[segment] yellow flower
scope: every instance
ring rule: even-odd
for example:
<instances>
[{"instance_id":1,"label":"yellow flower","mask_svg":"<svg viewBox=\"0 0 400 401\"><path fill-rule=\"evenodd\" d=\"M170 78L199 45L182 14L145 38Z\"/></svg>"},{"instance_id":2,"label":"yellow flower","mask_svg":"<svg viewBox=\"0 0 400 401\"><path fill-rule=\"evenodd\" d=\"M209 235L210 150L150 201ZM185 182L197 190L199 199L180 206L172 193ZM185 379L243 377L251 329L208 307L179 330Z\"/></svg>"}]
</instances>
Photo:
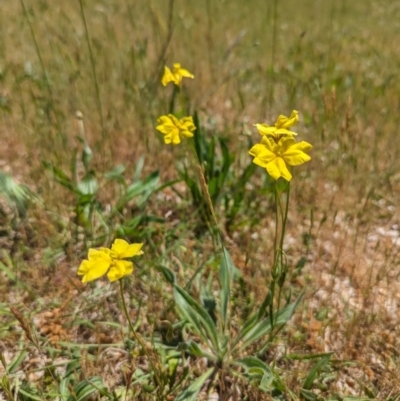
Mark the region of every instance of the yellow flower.
<instances>
[{"instance_id":1,"label":"yellow flower","mask_svg":"<svg viewBox=\"0 0 400 401\"><path fill-rule=\"evenodd\" d=\"M283 137L278 143L264 136L262 139L261 143L254 145L249 152L254 158L253 162L258 165L266 169L269 175L276 180L281 177L288 181L291 181L292 176L287 165L293 166L300 165L310 160L311 158L306 152L312 149L312 145L305 141L297 142L291 137Z\"/></svg>"},{"instance_id":2,"label":"yellow flower","mask_svg":"<svg viewBox=\"0 0 400 401\"><path fill-rule=\"evenodd\" d=\"M298 134L287 129L297 124L299 120L298 111L293 110L289 118L283 115L280 115L275 122L274 126L269 126L266 124L254 124L258 130L261 135L273 136L276 142L283 136L289 136L294 137L292 136Z\"/></svg>"},{"instance_id":3,"label":"yellow flower","mask_svg":"<svg viewBox=\"0 0 400 401\"><path fill-rule=\"evenodd\" d=\"M193 122L192 117L185 117L180 120L171 114L167 114L169 115L164 115L158 118L157 123L156 129L165 135L164 140L166 144L172 144L176 145L180 143L182 137L193 137L193 132L196 128Z\"/></svg>"},{"instance_id":4,"label":"yellow flower","mask_svg":"<svg viewBox=\"0 0 400 401\"><path fill-rule=\"evenodd\" d=\"M194 78L194 75L192 74L187 70L181 67L182 66L178 63L174 63L173 65L173 69L172 71L166 66L165 65L164 74L161 81L164 86L166 86L169 82L173 82L175 85L179 86L181 82L183 77L192 78Z\"/></svg>"},{"instance_id":5,"label":"yellow flower","mask_svg":"<svg viewBox=\"0 0 400 401\"><path fill-rule=\"evenodd\" d=\"M106 274L108 278L111 282L115 281L133 272L133 263L124 259L143 254L141 250L143 244L130 244L124 240L120 239L116 239L112 245L111 249L105 248L94 249L90 247L88 254L88 260L83 260L79 268L77 274L83 276L82 281L83 283L97 279Z\"/></svg>"}]
</instances>

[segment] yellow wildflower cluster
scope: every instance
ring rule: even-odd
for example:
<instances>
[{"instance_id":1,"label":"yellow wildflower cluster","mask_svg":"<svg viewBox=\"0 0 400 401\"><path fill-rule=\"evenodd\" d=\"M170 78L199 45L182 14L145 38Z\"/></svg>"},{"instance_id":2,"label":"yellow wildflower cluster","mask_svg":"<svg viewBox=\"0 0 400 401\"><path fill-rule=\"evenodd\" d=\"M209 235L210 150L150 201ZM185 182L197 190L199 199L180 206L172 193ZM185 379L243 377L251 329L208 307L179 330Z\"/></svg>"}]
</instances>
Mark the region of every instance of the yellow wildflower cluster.
<instances>
[{"instance_id":1,"label":"yellow wildflower cluster","mask_svg":"<svg viewBox=\"0 0 400 401\"><path fill-rule=\"evenodd\" d=\"M156 129L164 135L164 142L167 144L172 144L176 145L180 144L183 137L193 137L193 133L196 128L194 124L193 119L191 116L179 119L171 113L167 115L163 115L158 118ZM169 82L173 82L180 90L181 82L184 77L189 78L194 78L194 75L187 70L181 67L180 63L174 63L172 71L169 67L165 66L164 73L161 82L165 87Z\"/></svg>"},{"instance_id":2,"label":"yellow wildflower cluster","mask_svg":"<svg viewBox=\"0 0 400 401\"><path fill-rule=\"evenodd\" d=\"M104 248L94 249L90 247L87 260L83 260L78 270L78 275L83 275L82 282L86 282L98 279L104 275L107 274L108 279L112 282L132 273L134 267L132 261L124 260L135 256L144 254L141 250L143 244L130 244L124 240L120 239L116 239L111 248L112 249Z\"/></svg>"},{"instance_id":3,"label":"yellow wildflower cluster","mask_svg":"<svg viewBox=\"0 0 400 401\"><path fill-rule=\"evenodd\" d=\"M172 72L169 67L165 66L164 70L164 74L161 81L164 86L166 86L169 82L173 82L175 85L180 86L183 77L192 78L193 80L194 76L193 74L192 74L187 70L181 67L181 64L177 63L174 63Z\"/></svg>"},{"instance_id":4,"label":"yellow wildflower cluster","mask_svg":"<svg viewBox=\"0 0 400 401\"><path fill-rule=\"evenodd\" d=\"M291 127L297 124L299 120L298 111L294 110L289 117L280 115L273 126L269 126L266 124L254 124L262 136L261 143L254 145L249 152L254 158L253 162L258 165L264 168L273 179L277 180L281 177L288 181L292 180L292 175L288 167L300 165L312 159L306 152L312 149L312 145L305 141L297 142L294 137L298 134L290 130Z\"/></svg>"},{"instance_id":5,"label":"yellow wildflower cluster","mask_svg":"<svg viewBox=\"0 0 400 401\"><path fill-rule=\"evenodd\" d=\"M176 145L180 143L182 137L193 137L193 132L196 128L193 122L192 117L185 117L180 120L171 114L167 114L169 115L164 115L158 118L157 123L160 125L157 125L156 129L165 135L164 140L166 144L172 144Z\"/></svg>"}]
</instances>

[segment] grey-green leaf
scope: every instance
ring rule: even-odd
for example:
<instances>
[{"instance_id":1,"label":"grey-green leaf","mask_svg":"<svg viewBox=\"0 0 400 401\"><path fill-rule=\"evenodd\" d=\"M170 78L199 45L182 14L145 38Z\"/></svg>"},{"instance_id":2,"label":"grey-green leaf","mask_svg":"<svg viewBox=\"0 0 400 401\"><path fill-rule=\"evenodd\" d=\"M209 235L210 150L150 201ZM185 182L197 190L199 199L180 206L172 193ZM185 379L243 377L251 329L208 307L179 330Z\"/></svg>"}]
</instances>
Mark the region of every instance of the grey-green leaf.
<instances>
[{"instance_id":1,"label":"grey-green leaf","mask_svg":"<svg viewBox=\"0 0 400 401\"><path fill-rule=\"evenodd\" d=\"M202 375L192 382L192 384L188 387L181 393L175 398L175 401L196 401L197 399L198 394L203 386L204 384L212 374L214 370L214 368L210 368Z\"/></svg>"}]
</instances>

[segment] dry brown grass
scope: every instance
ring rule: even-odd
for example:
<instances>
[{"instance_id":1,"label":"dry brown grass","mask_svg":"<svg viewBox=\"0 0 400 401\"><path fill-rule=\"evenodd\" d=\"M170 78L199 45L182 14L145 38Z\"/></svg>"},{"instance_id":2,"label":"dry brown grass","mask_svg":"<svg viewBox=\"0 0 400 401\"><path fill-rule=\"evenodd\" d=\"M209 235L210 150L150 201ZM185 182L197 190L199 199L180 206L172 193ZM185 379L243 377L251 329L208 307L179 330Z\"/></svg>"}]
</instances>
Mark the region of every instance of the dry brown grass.
<instances>
[{"instance_id":1,"label":"dry brown grass","mask_svg":"<svg viewBox=\"0 0 400 401\"><path fill-rule=\"evenodd\" d=\"M110 386L118 385L135 363L121 349L114 356L111 344L123 341L121 330L100 323L110 321L122 322L113 289L103 282L95 285L98 295L78 281L75 271L85 251L83 241L75 242L71 233L74 197L51 180L41 165L46 160L68 169L73 151L79 147L75 111L82 110L88 142L94 151L94 168L98 176L118 164L126 164L128 177L141 155L145 155L145 174L160 168L162 182L177 178L174 161L183 154L181 149L165 148L154 128L156 118L167 110L171 88L163 89L158 82L164 63L179 61L197 76L186 87L192 111L198 110L203 122L228 138L231 152L237 153L236 168L250 162L247 158L247 131L258 141L252 122L273 121L278 114L298 109L302 116L297 132L314 145L312 162L298 169L293 183L286 250L293 267L303 256L308 261L300 273L293 274L293 289L306 288L306 298L291 324L284 344L286 353L333 352L335 376L320 393L326 398L335 394L365 396L386 401L400 393L399 332L400 303L399 264L400 147L396 139L400 116L397 41L399 29L400 4L380 1L349 2L279 1L276 21L273 16L273 2L207 1L85 1L85 10L95 61L104 123L102 128L86 39L78 2L25 1L48 79L47 85L29 26L19 2L6 0L0 11L0 107L1 169L31 188L41 198L29 208L28 218L13 226L11 215L0 217L7 234L2 237L1 263L13 272L13 276L0 272L0 312L2 353L10 363L19 340L27 342L7 308L16 304L26 333L32 319L38 333L54 347L62 341L99 345L97 365L88 359L82 376L107 372ZM145 260L131 286L132 319L136 318L138 299L142 301L140 332L150 332L158 320L175 319L168 302L168 290L150 266L161 258L173 257L180 262L172 264L183 281L202 263L209 261L214 249L210 237L196 238L192 231L194 223L181 208L174 193L168 189L148 204L152 213L167 217L166 222L154 225ZM233 258L254 298L264 295L274 233L270 202L267 198L256 206L250 202L226 240ZM304 364L291 364L287 379L297 390L304 375ZM103 203L113 202L113 189L103 194ZM28 359L20 368L28 375L33 369ZM256 189L263 171L259 170L251 182ZM170 4L174 5L172 21L167 20ZM109 370L122 360L119 370ZM275 40L273 36L274 20L277 24Z\"/></svg>"}]
</instances>

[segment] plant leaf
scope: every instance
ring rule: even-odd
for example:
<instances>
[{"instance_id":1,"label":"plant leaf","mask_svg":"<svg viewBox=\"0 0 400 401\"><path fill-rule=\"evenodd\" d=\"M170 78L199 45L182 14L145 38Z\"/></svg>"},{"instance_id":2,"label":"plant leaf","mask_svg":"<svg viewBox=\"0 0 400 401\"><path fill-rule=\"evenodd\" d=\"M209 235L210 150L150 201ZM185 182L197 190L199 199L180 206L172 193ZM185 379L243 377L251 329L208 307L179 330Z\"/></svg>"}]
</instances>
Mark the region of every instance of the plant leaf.
<instances>
[{"instance_id":1,"label":"plant leaf","mask_svg":"<svg viewBox=\"0 0 400 401\"><path fill-rule=\"evenodd\" d=\"M218 337L215 324L205 308L197 302L184 290L175 284L174 289L174 297L177 305L182 314L192 326L192 327L214 351L218 351L219 347Z\"/></svg>"},{"instance_id":2,"label":"plant leaf","mask_svg":"<svg viewBox=\"0 0 400 401\"><path fill-rule=\"evenodd\" d=\"M234 268L233 262L227 249L223 246L223 254L219 270L219 277L221 289L220 292L220 299L221 303L220 310L221 320L224 330L226 326L228 319L228 312L230 297L230 290L232 282L232 278L235 267Z\"/></svg>"},{"instance_id":3,"label":"plant leaf","mask_svg":"<svg viewBox=\"0 0 400 401\"><path fill-rule=\"evenodd\" d=\"M330 360L331 354L328 354L316 363L314 365L308 374L303 384L303 389L308 390L310 389L313 383L318 376L321 369L323 369L328 364Z\"/></svg>"},{"instance_id":4,"label":"plant leaf","mask_svg":"<svg viewBox=\"0 0 400 401\"><path fill-rule=\"evenodd\" d=\"M193 356L200 358L204 357L211 361L216 362L217 362L218 358L203 349L195 342L191 340L189 340L184 342L180 343L178 349L183 351L187 351L189 353Z\"/></svg>"},{"instance_id":5,"label":"plant leaf","mask_svg":"<svg viewBox=\"0 0 400 401\"><path fill-rule=\"evenodd\" d=\"M243 350L244 349L270 332L271 328L271 324L269 316L259 322L249 329L249 327L246 327L247 331L244 335L242 335L243 329L239 334L237 339L235 339L234 345L238 344L240 340L240 349ZM276 319L275 326L279 326L285 324L290 320L302 298L303 292L295 302L288 305L276 312L277 317Z\"/></svg>"},{"instance_id":6,"label":"plant leaf","mask_svg":"<svg viewBox=\"0 0 400 401\"><path fill-rule=\"evenodd\" d=\"M1 171L0 172L0 194L3 195L11 207L15 207L20 217L24 217L26 215L26 211L30 197L30 192L26 186L19 184L9 175Z\"/></svg>"},{"instance_id":7,"label":"plant leaf","mask_svg":"<svg viewBox=\"0 0 400 401\"><path fill-rule=\"evenodd\" d=\"M188 387L181 393L175 398L175 401L195 401L197 400L197 396L204 384L212 374L215 368L210 368L202 375L192 382L192 384Z\"/></svg>"},{"instance_id":8,"label":"plant leaf","mask_svg":"<svg viewBox=\"0 0 400 401\"><path fill-rule=\"evenodd\" d=\"M266 363L255 357L249 356L238 360L235 364L242 366L245 370L245 374L247 378L251 384L256 384L262 391L266 392L270 391L274 389L273 385L274 379L274 373L270 367Z\"/></svg>"},{"instance_id":9,"label":"plant leaf","mask_svg":"<svg viewBox=\"0 0 400 401\"><path fill-rule=\"evenodd\" d=\"M68 397L68 401L84 401L88 399L91 395L99 391L99 392L108 391L101 377L95 376L88 379L84 380L80 382L75 386L73 392L75 394Z\"/></svg>"}]
</instances>

